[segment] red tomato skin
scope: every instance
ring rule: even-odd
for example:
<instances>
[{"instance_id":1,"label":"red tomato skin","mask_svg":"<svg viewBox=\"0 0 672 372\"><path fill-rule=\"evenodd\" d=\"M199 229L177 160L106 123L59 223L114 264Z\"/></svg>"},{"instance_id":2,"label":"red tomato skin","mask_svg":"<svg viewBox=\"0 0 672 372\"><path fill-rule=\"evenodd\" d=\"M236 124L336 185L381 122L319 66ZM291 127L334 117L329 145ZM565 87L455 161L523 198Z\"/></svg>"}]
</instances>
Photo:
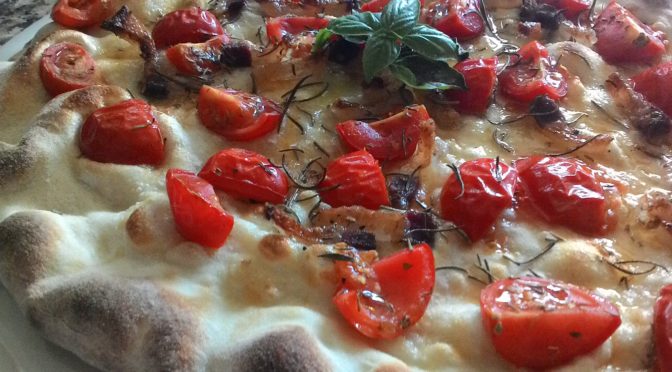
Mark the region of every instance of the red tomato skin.
<instances>
[{"instance_id":1,"label":"red tomato skin","mask_svg":"<svg viewBox=\"0 0 672 372\"><path fill-rule=\"evenodd\" d=\"M342 141L352 150L367 150L376 160L383 161L403 160L409 158L415 153L421 134L421 125L430 118L424 105L415 105L406 108L400 113L379 121L370 123L355 120L351 120L337 124L336 129Z\"/></svg>"},{"instance_id":2,"label":"red tomato skin","mask_svg":"<svg viewBox=\"0 0 672 372\"><path fill-rule=\"evenodd\" d=\"M91 55L81 46L77 44L66 42L62 42L51 46L44 51L40 61L40 77L44 87L51 96L56 96L60 94L95 84L96 76L96 64Z\"/></svg>"},{"instance_id":3,"label":"red tomato skin","mask_svg":"<svg viewBox=\"0 0 672 372\"><path fill-rule=\"evenodd\" d=\"M479 11L479 7L478 0L440 0L430 5L425 16L425 22L449 36L455 38L459 41L469 40L479 36L484 32L484 23Z\"/></svg>"},{"instance_id":4,"label":"red tomato skin","mask_svg":"<svg viewBox=\"0 0 672 372\"><path fill-rule=\"evenodd\" d=\"M518 102L525 103L530 103L538 96L543 95L547 95L554 100L558 100L566 95L568 91L568 86L564 76L554 65L554 63L545 47L537 41L532 41L521 48L519 62L505 69L499 76L499 81L502 88L502 92L507 96Z\"/></svg>"},{"instance_id":5,"label":"red tomato skin","mask_svg":"<svg viewBox=\"0 0 672 372\"><path fill-rule=\"evenodd\" d=\"M368 12L377 13L382 12L384 8L390 1L391 0L371 0L361 5L360 10L362 12ZM420 4L422 8L423 7L425 2L424 0L420 0Z\"/></svg>"},{"instance_id":6,"label":"red tomato skin","mask_svg":"<svg viewBox=\"0 0 672 372\"><path fill-rule=\"evenodd\" d=\"M497 63L497 58L490 58L486 59L470 59L462 61L453 67L464 76L467 87L467 90L450 90L445 92L446 98L451 101L458 102L455 107L458 112L468 114L481 114L485 112L490 103L490 101L497 79L496 69Z\"/></svg>"},{"instance_id":7,"label":"red tomato skin","mask_svg":"<svg viewBox=\"0 0 672 372\"><path fill-rule=\"evenodd\" d=\"M641 94L650 102L665 112L668 116L672 116L672 95L670 95L668 87L672 85L672 62L665 62L648 69L632 77L633 89Z\"/></svg>"},{"instance_id":8,"label":"red tomato skin","mask_svg":"<svg viewBox=\"0 0 672 372\"><path fill-rule=\"evenodd\" d=\"M366 150L360 150L342 156L331 162L327 167L325 179L319 185L321 199L333 207L350 206L360 206L370 209L375 210L384 205L389 205L389 196L387 191L385 178L377 161Z\"/></svg>"},{"instance_id":9,"label":"red tomato skin","mask_svg":"<svg viewBox=\"0 0 672 372\"><path fill-rule=\"evenodd\" d=\"M576 159L559 157L532 157L517 161L516 166L519 175L518 190L520 206L541 217L549 223L561 225L588 236L602 236L611 230L616 223L616 217L610 209L612 205L608 199L601 184L597 179L593 170L584 163Z\"/></svg>"},{"instance_id":10,"label":"red tomato skin","mask_svg":"<svg viewBox=\"0 0 672 372\"><path fill-rule=\"evenodd\" d=\"M202 43L218 36L223 36L225 43L229 41L221 25L215 16L206 10L203 10L197 7L185 8L169 13L159 20L152 32L152 36L157 48L164 49L180 43Z\"/></svg>"},{"instance_id":11,"label":"red tomato skin","mask_svg":"<svg viewBox=\"0 0 672 372\"><path fill-rule=\"evenodd\" d=\"M672 285L667 285L662 289L654 307L653 334L656 356L656 371L662 372L672 370Z\"/></svg>"},{"instance_id":12,"label":"red tomato skin","mask_svg":"<svg viewBox=\"0 0 672 372\"><path fill-rule=\"evenodd\" d=\"M596 51L600 54L605 61L611 64L632 63L650 63L660 59L665 52L665 46L663 42L664 34L660 32L656 32L636 18L632 13L614 1L607 6L597 18L594 24L597 40L594 46Z\"/></svg>"},{"instance_id":13,"label":"red tomato skin","mask_svg":"<svg viewBox=\"0 0 672 372\"><path fill-rule=\"evenodd\" d=\"M229 140L236 141L251 141L263 136L275 130L282 120L282 111L278 104L268 99L243 92L230 89L222 90L205 85L200 90L197 107L199 118L204 126Z\"/></svg>"},{"instance_id":14,"label":"red tomato skin","mask_svg":"<svg viewBox=\"0 0 672 372\"><path fill-rule=\"evenodd\" d=\"M59 0L52 9L51 16L55 22L65 27L79 29L94 26L99 24L107 17L109 10L106 2L102 0Z\"/></svg>"},{"instance_id":15,"label":"red tomato skin","mask_svg":"<svg viewBox=\"0 0 672 372\"><path fill-rule=\"evenodd\" d=\"M551 5L557 9L563 11L563 15L568 19L572 20L576 20L581 13L589 10L591 5L590 1L578 0L542 0L538 2Z\"/></svg>"},{"instance_id":16,"label":"red tomato skin","mask_svg":"<svg viewBox=\"0 0 672 372\"><path fill-rule=\"evenodd\" d=\"M234 218L225 211L221 206L213 188L209 183L190 172L178 169L170 169L166 176L166 186L171 208L178 232L186 239L211 249L219 249L226 241L234 225Z\"/></svg>"},{"instance_id":17,"label":"red tomato skin","mask_svg":"<svg viewBox=\"0 0 672 372\"><path fill-rule=\"evenodd\" d=\"M279 17L269 19L266 24L267 35L270 41L275 44L281 43L287 36L296 35L309 31L317 31L327 27L330 21L323 17L309 17L298 16L294 17Z\"/></svg>"},{"instance_id":18,"label":"red tomato skin","mask_svg":"<svg viewBox=\"0 0 672 372\"><path fill-rule=\"evenodd\" d=\"M426 244L416 245L412 250L406 249L376 262L372 265L378 280L381 292L374 294L385 300L385 305L371 301L361 295L362 290L345 286L339 289L334 296L333 301L342 316L356 329L362 334L370 338L379 339L392 339L401 335L406 329L419 321L424 314L431 298L435 281L434 258L431 248Z\"/></svg>"},{"instance_id":19,"label":"red tomato skin","mask_svg":"<svg viewBox=\"0 0 672 372\"><path fill-rule=\"evenodd\" d=\"M165 159L164 141L160 129L152 112L151 106L143 100L133 99L94 111L83 125L80 135L80 149L85 157L96 162L132 165L160 165Z\"/></svg>"},{"instance_id":20,"label":"red tomato skin","mask_svg":"<svg viewBox=\"0 0 672 372\"><path fill-rule=\"evenodd\" d=\"M231 148L219 152L211 157L200 172L198 176L209 182L216 188L225 192L234 198L259 202L267 202L275 204L283 203L289 191L289 185L287 177L283 172L272 166L268 159L262 155L245 149Z\"/></svg>"},{"instance_id":21,"label":"red tomato skin","mask_svg":"<svg viewBox=\"0 0 672 372\"><path fill-rule=\"evenodd\" d=\"M488 234L503 211L512 205L513 196L517 180L517 171L503 163L499 162L499 174L496 168L497 164L496 160L488 158L483 158L466 162L459 167L460 174L464 185L464 192L461 197L462 188L457 178L456 174L452 174L444 184L440 198L441 208L441 215L445 220L452 221L465 232L472 242L478 241ZM501 181L497 180L501 175Z\"/></svg>"},{"instance_id":22,"label":"red tomato skin","mask_svg":"<svg viewBox=\"0 0 672 372\"><path fill-rule=\"evenodd\" d=\"M181 43L171 47L166 50L166 57L177 70L182 74L192 76L201 76L210 72L215 72L221 69L220 57L227 38L226 36L217 36L204 43Z\"/></svg>"}]
</instances>

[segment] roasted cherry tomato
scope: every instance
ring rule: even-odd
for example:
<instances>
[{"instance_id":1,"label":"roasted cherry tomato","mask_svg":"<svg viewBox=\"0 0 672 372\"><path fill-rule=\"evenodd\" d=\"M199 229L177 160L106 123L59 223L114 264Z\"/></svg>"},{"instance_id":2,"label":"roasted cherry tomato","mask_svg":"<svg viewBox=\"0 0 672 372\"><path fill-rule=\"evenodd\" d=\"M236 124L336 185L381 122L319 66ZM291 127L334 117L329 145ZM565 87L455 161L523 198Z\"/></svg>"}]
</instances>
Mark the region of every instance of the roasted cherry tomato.
<instances>
[{"instance_id":1,"label":"roasted cherry tomato","mask_svg":"<svg viewBox=\"0 0 672 372\"><path fill-rule=\"evenodd\" d=\"M516 166L519 175L518 190L520 205L545 219L549 223L562 225L582 234L593 236L598 236L607 233L615 224L617 218L613 209L615 201L605 193L604 189L595 172L584 163L577 159L558 157L532 157L517 161Z\"/></svg>"},{"instance_id":2,"label":"roasted cherry tomato","mask_svg":"<svg viewBox=\"0 0 672 372\"><path fill-rule=\"evenodd\" d=\"M83 28L97 25L103 21L109 14L109 10L107 5L107 1L101 0L59 0L54 6L52 10L51 17L56 23L69 28Z\"/></svg>"},{"instance_id":3,"label":"roasted cherry tomato","mask_svg":"<svg viewBox=\"0 0 672 372\"><path fill-rule=\"evenodd\" d=\"M390 339L398 336L421 319L425 312L432 295L435 278L434 257L431 248L426 244L421 244L370 264L356 256L360 255L355 252L353 262L337 262L337 272L341 274L343 283L333 298L334 303L343 316L354 328L367 337L379 339Z\"/></svg>"},{"instance_id":4,"label":"roasted cherry tomato","mask_svg":"<svg viewBox=\"0 0 672 372\"><path fill-rule=\"evenodd\" d=\"M171 208L178 232L186 239L212 249L218 249L225 243L234 225L234 218L223 209L213 188L208 182L190 172L178 169L170 169L166 176L166 186Z\"/></svg>"},{"instance_id":5,"label":"roasted cherry tomato","mask_svg":"<svg viewBox=\"0 0 672 372\"><path fill-rule=\"evenodd\" d=\"M386 187L386 181L380 166L373 156L364 150L360 150L340 157L333 161L327 166L325 179L319 185L321 199L333 207L348 206L360 206L374 210L383 205L389 205L389 196Z\"/></svg>"},{"instance_id":6,"label":"roasted cherry tomato","mask_svg":"<svg viewBox=\"0 0 672 372\"><path fill-rule=\"evenodd\" d=\"M506 360L519 367L538 369L548 369L559 366L596 349L614 333L621 323L618 309L608 301L579 287L558 281L533 277L500 279L482 290L480 299L483 323L486 331L490 336L497 352Z\"/></svg>"},{"instance_id":7,"label":"roasted cherry tomato","mask_svg":"<svg viewBox=\"0 0 672 372\"><path fill-rule=\"evenodd\" d=\"M220 57L227 38L224 36L219 36L203 43L181 43L171 47L166 50L166 57L181 74L193 76L201 76L208 73L218 71L221 69Z\"/></svg>"},{"instance_id":8,"label":"roasted cherry tomato","mask_svg":"<svg viewBox=\"0 0 672 372\"><path fill-rule=\"evenodd\" d=\"M461 41L472 39L482 34L484 30L484 22L479 10L478 0L438 0L428 6L428 9L425 15L425 22L449 36Z\"/></svg>"},{"instance_id":9,"label":"roasted cherry tomato","mask_svg":"<svg viewBox=\"0 0 672 372\"><path fill-rule=\"evenodd\" d=\"M497 219L505 209L511 206L517 178L516 170L509 167L505 164L494 159L484 158L466 162L459 167L459 172L451 175L443 186L441 197L441 214L443 218L454 223L463 230L472 241L476 241L482 238L491 231Z\"/></svg>"},{"instance_id":10,"label":"roasted cherry tomato","mask_svg":"<svg viewBox=\"0 0 672 372\"><path fill-rule=\"evenodd\" d=\"M362 12L368 12L377 13L382 12L384 8L390 1L391 0L373 0L365 2L361 5L360 10ZM424 6L424 0L420 0L420 3L421 7Z\"/></svg>"},{"instance_id":11,"label":"roasted cherry tomato","mask_svg":"<svg viewBox=\"0 0 672 372\"><path fill-rule=\"evenodd\" d=\"M316 31L327 27L330 21L323 17L297 17L285 17L271 18L267 21L266 26L267 35L270 42L276 44L280 43L288 36L300 34L305 32Z\"/></svg>"},{"instance_id":12,"label":"roasted cherry tomato","mask_svg":"<svg viewBox=\"0 0 672 372\"><path fill-rule=\"evenodd\" d=\"M420 137L422 123L431 119L424 105L415 105L406 108L402 112L380 121L370 123L354 120L350 120L337 125L336 129L344 143L353 150L366 150L376 159L382 161L407 159L415 153Z\"/></svg>"},{"instance_id":13,"label":"roasted cherry tomato","mask_svg":"<svg viewBox=\"0 0 672 372\"><path fill-rule=\"evenodd\" d=\"M557 100L565 96L568 90L568 86L565 78L556 66L545 47L537 41L532 41L521 48L519 53L520 57L518 62L507 68L500 74L499 79L500 85L504 94L519 102L528 103L534 100L537 96L546 95L552 99Z\"/></svg>"},{"instance_id":14,"label":"roasted cherry tomato","mask_svg":"<svg viewBox=\"0 0 672 372\"><path fill-rule=\"evenodd\" d=\"M668 87L672 86L672 62L665 62L650 68L632 77L632 81L634 90L640 93L650 102L665 112L668 116L672 116L672 95L668 92Z\"/></svg>"},{"instance_id":15,"label":"roasted cherry tomato","mask_svg":"<svg viewBox=\"0 0 672 372\"><path fill-rule=\"evenodd\" d=\"M497 65L497 58L490 58L486 59L472 59L461 61L453 67L464 76L467 90L449 90L444 93L446 98L450 101L456 102L456 110L462 113L477 114L481 114L485 112L490 103L490 101L497 79L496 71Z\"/></svg>"},{"instance_id":16,"label":"roasted cherry tomato","mask_svg":"<svg viewBox=\"0 0 672 372\"><path fill-rule=\"evenodd\" d=\"M636 18L633 14L613 0L609 3L595 21L594 28L597 38L595 49L603 58L607 62L612 64L627 63L648 63L658 60L665 52L665 46L663 42L664 35L660 32L656 32Z\"/></svg>"},{"instance_id":17,"label":"roasted cherry tomato","mask_svg":"<svg viewBox=\"0 0 672 372\"><path fill-rule=\"evenodd\" d=\"M654 310L653 330L653 334L656 356L656 370L662 372L672 370L672 285L668 285L661 290L660 295L656 302Z\"/></svg>"},{"instance_id":18,"label":"roasted cherry tomato","mask_svg":"<svg viewBox=\"0 0 672 372\"><path fill-rule=\"evenodd\" d=\"M137 99L131 99L115 105L99 109L92 113L82 127L80 139L80 148L83 155L92 160L104 163L109 163L133 165L158 165L162 163L165 157L164 148L164 140L151 108L147 102Z\"/></svg>"},{"instance_id":19,"label":"roasted cherry tomato","mask_svg":"<svg viewBox=\"0 0 672 372\"><path fill-rule=\"evenodd\" d=\"M96 65L91 55L81 46L77 44L66 42L62 42L51 46L44 51L40 63L40 77L45 88L50 95L55 96L70 91L78 89L95 84L96 80Z\"/></svg>"},{"instance_id":20,"label":"roasted cherry tomato","mask_svg":"<svg viewBox=\"0 0 672 372\"><path fill-rule=\"evenodd\" d=\"M152 36L157 48L162 49L181 43L203 43L217 36L223 36L226 43L229 40L217 18L211 13L196 7L182 9L169 13L159 20L152 32Z\"/></svg>"},{"instance_id":21,"label":"roasted cherry tomato","mask_svg":"<svg viewBox=\"0 0 672 372\"><path fill-rule=\"evenodd\" d=\"M216 188L225 192L235 198L240 199L279 204L283 202L288 193L289 187L287 176L271 164L267 158L255 152L243 149L231 148L219 152L210 158L198 175L209 182Z\"/></svg>"},{"instance_id":22,"label":"roasted cherry tomato","mask_svg":"<svg viewBox=\"0 0 672 372\"><path fill-rule=\"evenodd\" d=\"M539 0L538 2L542 4L547 4L553 6L558 10L563 12L561 13L568 19L572 20L576 20L582 12L587 12L590 8L591 4L590 0Z\"/></svg>"},{"instance_id":23,"label":"roasted cherry tomato","mask_svg":"<svg viewBox=\"0 0 672 372\"><path fill-rule=\"evenodd\" d=\"M198 102L198 115L204 126L230 140L237 141L250 141L258 138L276 129L282 120L282 111L278 104L262 97L230 89L222 90L205 85L200 90Z\"/></svg>"}]
</instances>

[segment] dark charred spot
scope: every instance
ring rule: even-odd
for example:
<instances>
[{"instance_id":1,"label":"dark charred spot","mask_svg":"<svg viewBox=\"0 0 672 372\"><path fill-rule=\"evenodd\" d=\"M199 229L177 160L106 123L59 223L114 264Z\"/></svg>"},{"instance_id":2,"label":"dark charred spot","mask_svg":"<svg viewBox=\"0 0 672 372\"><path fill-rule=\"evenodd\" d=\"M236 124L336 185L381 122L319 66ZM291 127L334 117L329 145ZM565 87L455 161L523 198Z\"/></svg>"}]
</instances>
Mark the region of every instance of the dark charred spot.
<instances>
[{"instance_id":1,"label":"dark charred spot","mask_svg":"<svg viewBox=\"0 0 672 372\"><path fill-rule=\"evenodd\" d=\"M346 65L353 60L359 55L360 51L360 46L356 44L341 38L335 42L330 44L327 52L328 60L342 65Z\"/></svg>"},{"instance_id":2,"label":"dark charred spot","mask_svg":"<svg viewBox=\"0 0 672 372\"><path fill-rule=\"evenodd\" d=\"M341 240L347 244L359 250L367 251L376 249L376 244L375 235L369 232L363 231L350 230L344 232L341 236Z\"/></svg>"},{"instance_id":3,"label":"dark charred spot","mask_svg":"<svg viewBox=\"0 0 672 372\"><path fill-rule=\"evenodd\" d=\"M157 74L146 75L145 79L142 94L150 98L163 99L168 97L169 93L168 85L166 79Z\"/></svg>"},{"instance_id":4,"label":"dark charred spot","mask_svg":"<svg viewBox=\"0 0 672 372\"><path fill-rule=\"evenodd\" d=\"M390 200L392 207L405 210L409 208L409 204L415 197L418 191L419 186L419 182L418 178L405 175L394 175L389 177L387 183Z\"/></svg>"},{"instance_id":5,"label":"dark charred spot","mask_svg":"<svg viewBox=\"0 0 672 372\"><path fill-rule=\"evenodd\" d=\"M525 0L520 11L520 19L524 22L536 22L542 25L541 27L547 30L554 31L558 29L560 24L564 18L561 11L548 4L538 4L536 0Z\"/></svg>"},{"instance_id":6,"label":"dark charred spot","mask_svg":"<svg viewBox=\"0 0 672 372\"><path fill-rule=\"evenodd\" d=\"M252 55L250 47L248 44L240 41L234 41L223 46L222 53L220 58L220 62L229 67L235 68L238 67L250 67L252 64Z\"/></svg>"},{"instance_id":7,"label":"dark charred spot","mask_svg":"<svg viewBox=\"0 0 672 372\"><path fill-rule=\"evenodd\" d=\"M651 109L641 118L637 124L637 126L648 141L653 144L661 144L665 142L672 129L672 124L669 117L662 111L652 106Z\"/></svg>"},{"instance_id":8,"label":"dark charred spot","mask_svg":"<svg viewBox=\"0 0 672 372\"><path fill-rule=\"evenodd\" d=\"M545 125L557 122L564 122L564 117L558 104L547 95L538 95L532 103L529 110L530 114L534 117L539 126L544 127Z\"/></svg>"},{"instance_id":9,"label":"dark charred spot","mask_svg":"<svg viewBox=\"0 0 672 372\"><path fill-rule=\"evenodd\" d=\"M411 241L412 244L426 243L433 247L435 241L435 232L439 225L436 217L431 212L425 212L409 211L406 215L408 222L408 237Z\"/></svg>"},{"instance_id":10,"label":"dark charred spot","mask_svg":"<svg viewBox=\"0 0 672 372\"><path fill-rule=\"evenodd\" d=\"M230 0L227 5L225 13L228 22L234 22L238 20L242 14L242 12L246 6L246 0Z\"/></svg>"}]
</instances>

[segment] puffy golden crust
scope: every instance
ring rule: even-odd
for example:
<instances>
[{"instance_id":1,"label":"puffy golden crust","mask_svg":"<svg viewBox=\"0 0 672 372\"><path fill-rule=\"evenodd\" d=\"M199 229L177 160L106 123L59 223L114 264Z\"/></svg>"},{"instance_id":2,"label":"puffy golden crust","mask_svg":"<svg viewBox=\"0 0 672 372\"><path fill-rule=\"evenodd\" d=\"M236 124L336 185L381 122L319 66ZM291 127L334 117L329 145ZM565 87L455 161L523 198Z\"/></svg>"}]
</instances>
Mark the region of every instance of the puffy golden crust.
<instances>
[{"instance_id":1,"label":"puffy golden crust","mask_svg":"<svg viewBox=\"0 0 672 372\"><path fill-rule=\"evenodd\" d=\"M270 332L250 342L233 354L229 368L234 371L273 371L277 372L328 371L332 370L331 365L319 349L317 342L304 328L298 327L283 329Z\"/></svg>"},{"instance_id":2,"label":"puffy golden crust","mask_svg":"<svg viewBox=\"0 0 672 372\"><path fill-rule=\"evenodd\" d=\"M49 212L22 212L14 214L0 223L0 278L5 286L20 303L24 300L28 287L45 276L48 270L48 266L55 256L56 244L61 233L60 228L48 216Z\"/></svg>"},{"instance_id":3,"label":"puffy golden crust","mask_svg":"<svg viewBox=\"0 0 672 372\"><path fill-rule=\"evenodd\" d=\"M198 369L204 362L201 342L204 338L190 308L180 302L175 295L159 288L147 280L138 281L99 276L78 277L54 284L42 283L32 288L27 303L27 313L32 323L43 332L48 339L74 352L89 363L104 370L175 371L189 371Z\"/></svg>"},{"instance_id":4,"label":"puffy golden crust","mask_svg":"<svg viewBox=\"0 0 672 372\"><path fill-rule=\"evenodd\" d=\"M36 162L37 158L35 151L32 147L30 141L26 140L22 140L17 146L3 145L0 141L0 186L3 186L19 178Z\"/></svg>"}]
</instances>

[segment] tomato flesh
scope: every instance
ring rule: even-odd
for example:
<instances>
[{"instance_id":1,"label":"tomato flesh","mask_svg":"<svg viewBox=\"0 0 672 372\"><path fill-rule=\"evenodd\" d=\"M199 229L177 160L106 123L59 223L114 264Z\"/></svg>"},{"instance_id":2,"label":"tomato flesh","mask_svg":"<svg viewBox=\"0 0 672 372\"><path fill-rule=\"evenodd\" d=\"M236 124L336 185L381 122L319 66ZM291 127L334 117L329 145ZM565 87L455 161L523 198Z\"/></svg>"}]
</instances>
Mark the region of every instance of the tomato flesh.
<instances>
[{"instance_id":1,"label":"tomato flesh","mask_svg":"<svg viewBox=\"0 0 672 372\"><path fill-rule=\"evenodd\" d=\"M656 370L662 372L672 370L672 285L667 285L661 291L654 308L653 335L655 347L656 363Z\"/></svg>"},{"instance_id":2,"label":"tomato flesh","mask_svg":"<svg viewBox=\"0 0 672 372\"><path fill-rule=\"evenodd\" d=\"M251 94L230 89L222 90L205 85L200 90L198 101L198 115L203 125L214 132L230 140L237 141L250 141L266 135L276 129L282 120L282 110L277 104L270 100Z\"/></svg>"},{"instance_id":3,"label":"tomato flesh","mask_svg":"<svg viewBox=\"0 0 672 372\"><path fill-rule=\"evenodd\" d=\"M213 188L208 182L188 171L177 169L170 169L166 176L166 186L171 208L178 232L187 240L194 242L208 248L218 249L225 243L234 225L234 218L223 209Z\"/></svg>"},{"instance_id":4,"label":"tomato flesh","mask_svg":"<svg viewBox=\"0 0 672 372\"><path fill-rule=\"evenodd\" d=\"M502 90L504 94L518 102L525 103L531 103L537 96L544 95L548 95L552 100L557 100L565 96L568 91L568 86L565 78L562 73L558 70L545 47L537 41L533 41L520 48L520 58L517 63L508 67L500 74L499 79Z\"/></svg>"},{"instance_id":5,"label":"tomato flesh","mask_svg":"<svg viewBox=\"0 0 672 372\"><path fill-rule=\"evenodd\" d=\"M665 112L668 116L672 116L672 97L667 89L672 83L672 62L666 62L650 68L632 77L633 89L641 94L650 102Z\"/></svg>"},{"instance_id":6,"label":"tomato flesh","mask_svg":"<svg viewBox=\"0 0 672 372\"><path fill-rule=\"evenodd\" d=\"M167 14L157 23L152 32L152 36L157 48L164 49L182 43L202 43L218 36L222 36L225 43L229 41L221 25L215 16L206 10L203 10L197 7L178 10Z\"/></svg>"},{"instance_id":7,"label":"tomato flesh","mask_svg":"<svg viewBox=\"0 0 672 372\"><path fill-rule=\"evenodd\" d=\"M50 95L54 96L91 85L95 84L96 80L96 64L91 55L81 46L77 44L66 42L62 42L51 46L44 51L40 61L40 77L44 87Z\"/></svg>"},{"instance_id":8,"label":"tomato flesh","mask_svg":"<svg viewBox=\"0 0 672 372\"><path fill-rule=\"evenodd\" d=\"M55 22L65 27L78 29L97 25L103 21L107 16L109 12L105 1L101 0L59 0L52 9L51 16Z\"/></svg>"},{"instance_id":9,"label":"tomato flesh","mask_svg":"<svg viewBox=\"0 0 672 372\"><path fill-rule=\"evenodd\" d=\"M325 179L319 185L319 193L322 200L333 207L350 206L360 206L374 210L390 203L385 178L377 160L365 150L361 150L340 157L333 161L327 166Z\"/></svg>"},{"instance_id":10,"label":"tomato flesh","mask_svg":"<svg viewBox=\"0 0 672 372\"><path fill-rule=\"evenodd\" d=\"M658 60L665 52L665 46L663 42L664 35L660 32L655 32L648 26L644 24L629 11L612 0L597 18L594 25L597 41L594 46L596 51L602 56L605 61L612 64L629 63L648 63Z\"/></svg>"},{"instance_id":11,"label":"tomato flesh","mask_svg":"<svg viewBox=\"0 0 672 372\"><path fill-rule=\"evenodd\" d=\"M431 298L435 281L434 258L431 248L426 244L421 244L377 261L370 265L374 273L365 273L365 282L349 280L347 275L342 278L344 283L338 290L332 300L344 318L363 335L377 339L391 339L399 336L407 329L419 321L424 314ZM354 271L366 270L369 265L361 264Z\"/></svg>"},{"instance_id":12,"label":"tomato flesh","mask_svg":"<svg viewBox=\"0 0 672 372\"><path fill-rule=\"evenodd\" d=\"M177 70L182 74L192 76L201 76L213 72L219 71L221 67L220 59L226 38L225 36L218 36L204 43L183 43L172 46L166 50L166 57Z\"/></svg>"},{"instance_id":13,"label":"tomato flesh","mask_svg":"<svg viewBox=\"0 0 672 372\"><path fill-rule=\"evenodd\" d=\"M231 148L219 152L210 158L198 175L209 182L216 188L225 192L235 198L239 199L278 204L282 203L288 194L289 184L286 175L271 164L267 158L255 152L243 149Z\"/></svg>"},{"instance_id":14,"label":"tomato flesh","mask_svg":"<svg viewBox=\"0 0 672 372\"><path fill-rule=\"evenodd\" d=\"M267 21L266 26L267 34L269 41L275 44L281 43L286 37L307 32L317 31L327 27L329 23L329 20L323 17L305 17L297 16L295 17L284 17L272 18Z\"/></svg>"},{"instance_id":15,"label":"tomato flesh","mask_svg":"<svg viewBox=\"0 0 672 372\"><path fill-rule=\"evenodd\" d=\"M612 209L613 203L605 193L602 185L598 180L594 171L581 161L572 158L552 157L533 157L516 161L519 177L519 196L520 206L541 217L549 223L565 226L579 233L590 236L600 236L610 231L616 223L616 217Z\"/></svg>"},{"instance_id":16,"label":"tomato flesh","mask_svg":"<svg viewBox=\"0 0 672 372\"><path fill-rule=\"evenodd\" d=\"M461 41L472 39L482 34L484 30L484 21L480 14L478 0L439 0L429 6L425 16L425 23L430 25L449 36Z\"/></svg>"},{"instance_id":17,"label":"tomato flesh","mask_svg":"<svg viewBox=\"0 0 672 372\"><path fill-rule=\"evenodd\" d=\"M456 102L456 110L461 113L474 114L480 114L484 113L489 105L497 79L496 69L497 63L497 58L490 58L486 59L470 59L459 62L453 67L464 76L467 90L449 90L444 93L446 98L450 101Z\"/></svg>"},{"instance_id":18,"label":"tomato flesh","mask_svg":"<svg viewBox=\"0 0 672 372\"><path fill-rule=\"evenodd\" d=\"M336 129L342 141L352 150L366 150L376 159L382 161L402 160L410 157L415 153L421 134L421 125L430 118L424 105L415 105L406 108L401 112L386 119L370 123L355 120L351 120L337 124Z\"/></svg>"},{"instance_id":19,"label":"tomato flesh","mask_svg":"<svg viewBox=\"0 0 672 372\"><path fill-rule=\"evenodd\" d=\"M160 129L152 112L151 106L145 100L133 99L94 111L85 122L80 133L80 149L86 158L99 162L132 165L160 165L165 159L164 142Z\"/></svg>"},{"instance_id":20,"label":"tomato flesh","mask_svg":"<svg viewBox=\"0 0 672 372\"><path fill-rule=\"evenodd\" d=\"M465 232L472 242L480 240L491 231L496 221L504 210L512 205L513 195L517 180L517 173L515 169L493 159L483 158L466 162L459 167L459 172L463 185L459 181L456 173L452 174L445 183L442 189L440 201L441 205L441 214L444 219L453 222Z\"/></svg>"},{"instance_id":21,"label":"tomato flesh","mask_svg":"<svg viewBox=\"0 0 672 372\"><path fill-rule=\"evenodd\" d=\"M497 352L506 360L519 367L539 369L547 369L560 366L579 356L589 353L597 348L612 335L622 322L617 308L609 302L576 286L558 281L533 277L501 279L482 289L480 298L483 324L493 343Z\"/></svg>"},{"instance_id":22,"label":"tomato flesh","mask_svg":"<svg viewBox=\"0 0 672 372\"><path fill-rule=\"evenodd\" d=\"M368 12L377 13L382 12L384 8L391 1L389 0L373 0L365 2L361 5L360 10L362 12ZM421 7L424 6L424 0L420 0L420 3Z\"/></svg>"}]
</instances>

